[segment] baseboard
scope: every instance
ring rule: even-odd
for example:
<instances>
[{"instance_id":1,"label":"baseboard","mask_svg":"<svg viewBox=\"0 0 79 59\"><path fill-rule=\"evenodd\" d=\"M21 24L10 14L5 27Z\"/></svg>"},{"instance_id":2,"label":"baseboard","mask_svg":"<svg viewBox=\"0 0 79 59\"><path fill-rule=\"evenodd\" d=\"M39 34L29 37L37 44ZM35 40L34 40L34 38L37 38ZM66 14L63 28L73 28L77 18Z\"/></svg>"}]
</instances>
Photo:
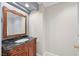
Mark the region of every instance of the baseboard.
<instances>
[{"instance_id":1,"label":"baseboard","mask_svg":"<svg viewBox=\"0 0 79 59\"><path fill-rule=\"evenodd\" d=\"M60 56L58 55L47 51L42 55L38 53L37 52L37 56Z\"/></svg>"},{"instance_id":2,"label":"baseboard","mask_svg":"<svg viewBox=\"0 0 79 59\"><path fill-rule=\"evenodd\" d=\"M59 56L59 55L46 51L44 54L44 56Z\"/></svg>"},{"instance_id":3,"label":"baseboard","mask_svg":"<svg viewBox=\"0 0 79 59\"><path fill-rule=\"evenodd\" d=\"M41 54L38 53L35 55L39 56L43 56Z\"/></svg>"}]
</instances>

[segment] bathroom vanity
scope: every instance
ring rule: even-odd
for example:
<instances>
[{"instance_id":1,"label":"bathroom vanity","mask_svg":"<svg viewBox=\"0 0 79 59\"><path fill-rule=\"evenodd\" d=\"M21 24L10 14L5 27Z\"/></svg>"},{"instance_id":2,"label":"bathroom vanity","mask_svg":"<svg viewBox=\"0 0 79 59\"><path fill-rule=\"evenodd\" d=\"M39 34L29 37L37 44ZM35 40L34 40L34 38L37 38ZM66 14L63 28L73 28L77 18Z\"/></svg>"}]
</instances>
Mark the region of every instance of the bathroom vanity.
<instances>
[{"instance_id":1,"label":"bathroom vanity","mask_svg":"<svg viewBox=\"0 0 79 59\"><path fill-rule=\"evenodd\" d=\"M2 49L3 47L2 54L4 56L36 56L36 38L20 38L22 39L18 38L20 39L12 39L4 40L2 43ZM25 41L22 41L23 40Z\"/></svg>"},{"instance_id":2,"label":"bathroom vanity","mask_svg":"<svg viewBox=\"0 0 79 59\"><path fill-rule=\"evenodd\" d=\"M2 55L5 56L36 56L36 38L32 37L29 37L29 34L27 32L27 26L28 28L27 23L27 16L20 13L14 10L11 10L4 6L3 9L3 33L2 48Z\"/></svg>"}]
</instances>

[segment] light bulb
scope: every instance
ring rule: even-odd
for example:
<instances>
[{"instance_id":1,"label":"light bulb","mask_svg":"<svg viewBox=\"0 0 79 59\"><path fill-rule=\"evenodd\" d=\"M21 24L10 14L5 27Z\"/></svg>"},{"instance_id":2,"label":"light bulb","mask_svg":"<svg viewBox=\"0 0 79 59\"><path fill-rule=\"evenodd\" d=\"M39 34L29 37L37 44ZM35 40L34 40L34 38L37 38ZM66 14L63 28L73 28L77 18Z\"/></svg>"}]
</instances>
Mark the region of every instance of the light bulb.
<instances>
[{"instance_id":1,"label":"light bulb","mask_svg":"<svg viewBox=\"0 0 79 59\"><path fill-rule=\"evenodd\" d=\"M29 4L25 4L26 7L29 7Z\"/></svg>"}]
</instances>

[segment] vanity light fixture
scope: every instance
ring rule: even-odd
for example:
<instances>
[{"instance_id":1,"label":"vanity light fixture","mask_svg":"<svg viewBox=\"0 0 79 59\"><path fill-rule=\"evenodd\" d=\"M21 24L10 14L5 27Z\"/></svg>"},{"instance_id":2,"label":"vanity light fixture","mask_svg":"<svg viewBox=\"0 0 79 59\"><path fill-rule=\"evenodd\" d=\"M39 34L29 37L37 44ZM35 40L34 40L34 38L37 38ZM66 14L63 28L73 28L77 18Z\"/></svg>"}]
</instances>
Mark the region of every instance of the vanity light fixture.
<instances>
[{"instance_id":1,"label":"vanity light fixture","mask_svg":"<svg viewBox=\"0 0 79 59\"><path fill-rule=\"evenodd\" d=\"M29 7L29 4L26 3L25 6L28 7Z\"/></svg>"}]
</instances>

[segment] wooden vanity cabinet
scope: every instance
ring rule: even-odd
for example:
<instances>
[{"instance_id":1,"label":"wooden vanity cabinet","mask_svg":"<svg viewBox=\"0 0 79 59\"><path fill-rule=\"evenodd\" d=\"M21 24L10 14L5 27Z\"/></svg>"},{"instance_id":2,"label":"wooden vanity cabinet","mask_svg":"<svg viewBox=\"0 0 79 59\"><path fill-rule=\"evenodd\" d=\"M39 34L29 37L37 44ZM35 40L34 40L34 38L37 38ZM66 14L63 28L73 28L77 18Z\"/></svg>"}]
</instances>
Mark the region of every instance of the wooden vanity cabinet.
<instances>
[{"instance_id":1,"label":"wooden vanity cabinet","mask_svg":"<svg viewBox=\"0 0 79 59\"><path fill-rule=\"evenodd\" d=\"M36 39L33 40L28 42L24 44L18 46L8 51L7 50L7 55L10 56L36 56Z\"/></svg>"}]
</instances>

